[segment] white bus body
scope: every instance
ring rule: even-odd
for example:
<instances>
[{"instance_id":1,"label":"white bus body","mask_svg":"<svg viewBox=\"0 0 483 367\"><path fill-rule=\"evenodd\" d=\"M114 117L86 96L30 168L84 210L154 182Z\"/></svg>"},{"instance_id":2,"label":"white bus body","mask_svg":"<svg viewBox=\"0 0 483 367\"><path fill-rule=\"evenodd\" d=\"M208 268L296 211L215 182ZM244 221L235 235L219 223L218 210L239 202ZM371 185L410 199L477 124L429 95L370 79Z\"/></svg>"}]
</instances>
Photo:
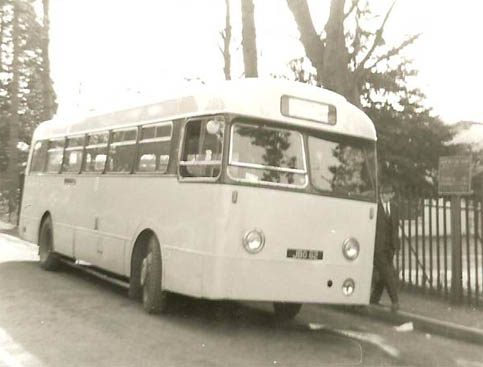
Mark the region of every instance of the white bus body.
<instances>
[{"instance_id":1,"label":"white bus body","mask_svg":"<svg viewBox=\"0 0 483 367\"><path fill-rule=\"evenodd\" d=\"M297 83L274 81L245 80L231 82L164 102L88 118L78 121L52 121L41 124L34 133L25 181L19 229L23 238L38 243L42 223L48 217L52 225L52 251L66 259L84 261L133 283L134 268L142 265L134 259L136 246L140 246L147 233L158 240L162 262L160 286L162 290L211 299L251 300L301 303L368 304L371 285L376 213L375 160L375 129L369 118L339 95L322 89ZM353 169L359 158L349 164L343 159L353 159L355 149L336 143L347 140L371 154L365 162L370 167ZM222 150L189 148L191 134L201 147L204 135ZM133 166L126 171L117 163L115 155L134 153ZM343 243L355 239L360 248L354 260L344 254ZM319 145L325 149L326 135L334 164L324 164L324 154L314 149ZM258 233L265 242L253 251L243 245L244 236L255 236L253 247L259 243ZM277 150L273 152L257 141L265 138ZM366 185L368 192L345 190L348 186L360 188ZM246 153L252 145L257 159ZM362 179L360 170L373 177ZM263 160L277 164L259 164Z\"/></svg>"}]
</instances>

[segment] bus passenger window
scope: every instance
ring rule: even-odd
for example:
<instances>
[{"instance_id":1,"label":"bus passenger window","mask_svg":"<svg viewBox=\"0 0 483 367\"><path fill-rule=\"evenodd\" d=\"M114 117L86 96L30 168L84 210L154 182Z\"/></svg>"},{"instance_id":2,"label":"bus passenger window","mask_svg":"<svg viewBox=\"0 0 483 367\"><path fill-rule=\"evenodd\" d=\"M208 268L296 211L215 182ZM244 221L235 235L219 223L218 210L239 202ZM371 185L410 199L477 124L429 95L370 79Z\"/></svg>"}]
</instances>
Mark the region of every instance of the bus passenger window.
<instances>
[{"instance_id":1,"label":"bus passenger window","mask_svg":"<svg viewBox=\"0 0 483 367\"><path fill-rule=\"evenodd\" d=\"M84 166L83 171L88 172L103 172L106 159L108 136L108 132L101 133L97 133L89 135L88 138L87 145L85 149L86 153Z\"/></svg>"},{"instance_id":2,"label":"bus passenger window","mask_svg":"<svg viewBox=\"0 0 483 367\"><path fill-rule=\"evenodd\" d=\"M68 138L65 153L62 171L67 172L79 173L81 167L84 142L84 136L80 137L72 137Z\"/></svg>"},{"instance_id":3,"label":"bus passenger window","mask_svg":"<svg viewBox=\"0 0 483 367\"><path fill-rule=\"evenodd\" d=\"M109 156L106 171L113 172L119 172L130 173L133 165L136 145L137 129L133 129L113 131L112 134L109 150Z\"/></svg>"},{"instance_id":4,"label":"bus passenger window","mask_svg":"<svg viewBox=\"0 0 483 367\"><path fill-rule=\"evenodd\" d=\"M32 159L30 167L30 172L40 172L44 171L46 162L48 145L48 141L44 140L45 141L39 141L34 144Z\"/></svg>"},{"instance_id":5,"label":"bus passenger window","mask_svg":"<svg viewBox=\"0 0 483 367\"><path fill-rule=\"evenodd\" d=\"M63 156L63 152L65 143L65 139L61 138L63 139L51 140L49 143L49 148L47 152L47 172L54 173L59 173L62 164Z\"/></svg>"},{"instance_id":6,"label":"bus passenger window","mask_svg":"<svg viewBox=\"0 0 483 367\"><path fill-rule=\"evenodd\" d=\"M104 167L106 162L106 155L104 154L98 154L95 158L94 167L96 171L100 171L103 170Z\"/></svg>"},{"instance_id":7,"label":"bus passenger window","mask_svg":"<svg viewBox=\"0 0 483 367\"><path fill-rule=\"evenodd\" d=\"M210 119L201 121L192 121L188 122L185 128L185 138L182 157L180 164L180 174L184 177L218 177L221 171L222 148L224 124L221 120Z\"/></svg>"},{"instance_id":8,"label":"bus passenger window","mask_svg":"<svg viewBox=\"0 0 483 367\"><path fill-rule=\"evenodd\" d=\"M156 169L156 155L154 154L149 154L145 153L140 156L140 157L138 165L138 170L141 171L146 172L155 171Z\"/></svg>"},{"instance_id":9,"label":"bus passenger window","mask_svg":"<svg viewBox=\"0 0 483 367\"><path fill-rule=\"evenodd\" d=\"M163 172L167 172L166 171L168 167L169 159L169 154L161 154L159 157L159 170Z\"/></svg>"},{"instance_id":10,"label":"bus passenger window","mask_svg":"<svg viewBox=\"0 0 483 367\"><path fill-rule=\"evenodd\" d=\"M168 168L169 159L169 155L171 147L172 123L170 121L153 125L142 126L139 144L139 153L136 168L136 172L149 172L166 173Z\"/></svg>"}]
</instances>

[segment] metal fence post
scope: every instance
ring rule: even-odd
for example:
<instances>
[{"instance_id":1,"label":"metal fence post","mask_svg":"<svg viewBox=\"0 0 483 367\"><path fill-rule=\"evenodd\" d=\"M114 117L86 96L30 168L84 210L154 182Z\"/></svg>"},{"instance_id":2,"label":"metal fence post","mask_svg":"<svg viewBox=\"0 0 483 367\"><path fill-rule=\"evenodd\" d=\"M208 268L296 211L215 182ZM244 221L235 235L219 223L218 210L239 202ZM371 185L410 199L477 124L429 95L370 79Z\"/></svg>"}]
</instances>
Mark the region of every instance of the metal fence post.
<instances>
[{"instance_id":1,"label":"metal fence post","mask_svg":"<svg viewBox=\"0 0 483 367\"><path fill-rule=\"evenodd\" d=\"M461 227L461 197L458 195L451 195L451 235L452 241L451 245L452 249L452 258L451 293L451 301L456 304L462 303L462 250Z\"/></svg>"},{"instance_id":2,"label":"metal fence post","mask_svg":"<svg viewBox=\"0 0 483 367\"><path fill-rule=\"evenodd\" d=\"M478 280L479 275L478 252L478 248L480 232L479 227L480 203L480 198L475 197L474 206L474 266L475 264L474 270L475 288L474 292L475 296L474 299L477 306L479 303L479 278Z\"/></svg>"}]
</instances>

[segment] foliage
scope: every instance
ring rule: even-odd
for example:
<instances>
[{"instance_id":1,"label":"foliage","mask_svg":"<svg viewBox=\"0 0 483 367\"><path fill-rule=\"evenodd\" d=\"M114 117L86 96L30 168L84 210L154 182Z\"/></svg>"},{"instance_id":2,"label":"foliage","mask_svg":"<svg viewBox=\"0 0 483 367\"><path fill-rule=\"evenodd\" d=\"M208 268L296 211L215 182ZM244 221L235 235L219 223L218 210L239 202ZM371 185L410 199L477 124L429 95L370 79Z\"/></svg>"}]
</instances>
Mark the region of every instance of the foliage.
<instances>
[{"instance_id":1,"label":"foliage","mask_svg":"<svg viewBox=\"0 0 483 367\"><path fill-rule=\"evenodd\" d=\"M378 156L379 178L381 182L390 183L401 189L416 188L424 190L436 187L438 160L440 156L450 155L454 153L455 147L443 144L451 139L452 135L448 127L438 118L431 115L431 110L423 108L418 102L412 102L408 99L403 99L399 102L403 110L397 110L389 102L375 103L365 109L367 113L372 119L375 125L378 137Z\"/></svg>"},{"instance_id":2,"label":"foliage","mask_svg":"<svg viewBox=\"0 0 483 367\"><path fill-rule=\"evenodd\" d=\"M16 201L18 189L18 176L25 164L27 157L26 152L20 152L17 148L19 142L30 144L33 131L40 122L52 118L56 110L55 96L44 51L48 42L48 29L44 26L49 23L44 14L44 24L40 23L31 2L16 0L5 0L0 3L0 147L0 171L4 179L0 184L0 190L4 192L3 196L7 195ZM44 4L49 2L44 0Z\"/></svg>"},{"instance_id":3,"label":"foliage","mask_svg":"<svg viewBox=\"0 0 483 367\"><path fill-rule=\"evenodd\" d=\"M45 103L42 48L44 29L37 19L37 16L33 7L30 3L18 0L4 1L0 8L2 23L2 36L1 43L3 52L0 59L2 75L0 82L0 101L1 111L7 119L16 112L20 121L19 139L29 145L34 128L42 121L51 118L56 110L56 103L52 106ZM18 43L19 50L17 63L19 63L18 74L18 85L12 85L13 79L13 61L14 46L12 24L14 15L18 17L19 26ZM18 92L19 102L17 111L11 110L12 94ZM50 85L46 88L51 88L54 100L55 98L50 77L48 78ZM14 13L14 2L16 6Z\"/></svg>"},{"instance_id":4,"label":"foliage","mask_svg":"<svg viewBox=\"0 0 483 367\"><path fill-rule=\"evenodd\" d=\"M391 182L397 187L415 186L421 188L428 188L434 185L439 155L450 155L453 150L445 144L451 140L452 136L451 130L437 117L433 116L431 109L425 106L425 95L413 85L417 71L412 68L411 60L402 56L402 51L418 39L419 34L410 36L396 46L387 45L383 35L384 30L395 3L390 6L380 22L372 11L368 0L353 0L349 3L344 0L332 0L329 17L322 34L317 34L311 18L307 0L287 0L288 5L300 30L300 38L307 56L315 70L310 76L303 72L303 60L293 60L290 66L296 79L325 87L345 96L347 100L365 110L375 124L378 137L378 162L379 180L383 182Z\"/></svg>"}]
</instances>

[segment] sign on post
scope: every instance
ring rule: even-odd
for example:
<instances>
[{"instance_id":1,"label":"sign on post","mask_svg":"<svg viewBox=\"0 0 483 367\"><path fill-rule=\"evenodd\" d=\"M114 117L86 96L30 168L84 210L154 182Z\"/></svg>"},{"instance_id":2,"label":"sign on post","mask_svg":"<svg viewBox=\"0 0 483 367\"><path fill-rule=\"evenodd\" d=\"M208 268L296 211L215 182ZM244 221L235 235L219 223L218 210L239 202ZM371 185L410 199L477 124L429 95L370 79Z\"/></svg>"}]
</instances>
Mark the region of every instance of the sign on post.
<instances>
[{"instance_id":1,"label":"sign on post","mask_svg":"<svg viewBox=\"0 0 483 367\"><path fill-rule=\"evenodd\" d=\"M452 257L451 298L452 302L456 304L461 303L463 294L462 289L462 249L461 226L461 196L472 194L471 186L472 166L472 159L471 155L461 156L447 156L439 158L438 183L438 193L444 195L451 195L451 221Z\"/></svg>"},{"instance_id":2,"label":"sign on post","mask_svg":"<svg viewBox=\"0 0 483 367\"><path fill-rule=\"evenodd\" d=\"M444 156L439 158L438 181L438 193L442 195L468 195L472 194L471 185L471 178L472 158L470 154L465 156L461 155L459 156Z\"/></svg>"}]
</instances>

